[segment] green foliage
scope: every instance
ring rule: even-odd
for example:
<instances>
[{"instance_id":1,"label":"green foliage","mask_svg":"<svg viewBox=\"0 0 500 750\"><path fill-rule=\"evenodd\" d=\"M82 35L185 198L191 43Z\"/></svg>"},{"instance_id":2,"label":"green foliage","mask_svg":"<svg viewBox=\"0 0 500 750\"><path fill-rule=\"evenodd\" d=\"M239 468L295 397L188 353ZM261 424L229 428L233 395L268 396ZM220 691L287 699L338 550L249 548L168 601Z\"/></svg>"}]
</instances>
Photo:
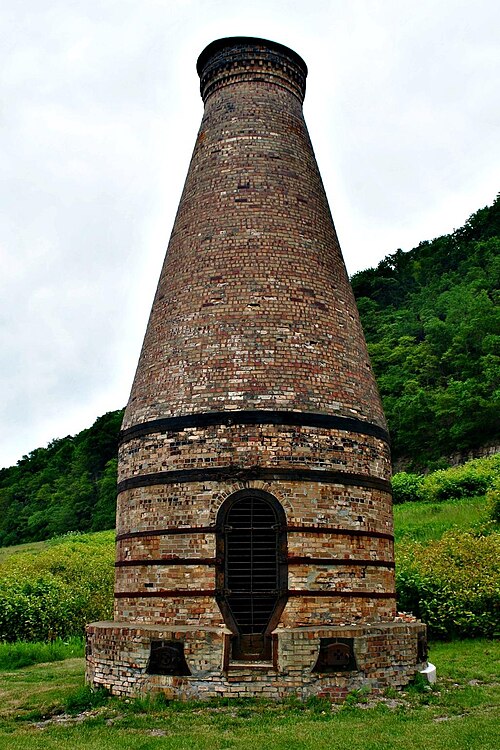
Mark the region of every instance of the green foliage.
<instances>
[{"instance_id":1,"label":"green foliage","mask_svg":"<svg viewBox=\"0 0 500 750\"><path fill-rule=\"evenodd\" d=\"M97 531L103 529L113 528L115 524L116 510L117 461L118 459L114 458L106 463L103 474L97 481L97 501L94 509L92 521L92 530Z\"/></svg>"},{"instance_id":2,"label":"green foliage","mask_svg":"<svg viewBox=\"0 0 500 750\"><path fill-rule=\"evenodd\" d=\"M493 636L497 632L500 612L500 533L492 533L485 536L467 531L454 530L446 533L440 540L425 545L406 542L396 545L396 583L398 599L398 606L401 610L411 612L427 623L431 638Z\"/></svg>"},{"instance_id":3,"label":"green foliage","mask_svg":"<svg viewBox=\"0 0 500 750\"><path fill-rule=\"evenodd\" d=\"M396 546L396 582L399 608L413 613L427 623L431 637L440 638L483 636L493 636L498 626L500 611L500 534L494 531L494 524L487 525L489 517L495 522L500 492L500 453L490 458L472 460L463 465L433 472L424 477L403 473L394 476L393 481L400 502L420 500L426 501L412 506L406 525L407 532ZM467 518L470 529L449 528L451 522L455 523ZM451 507L451 514L440 513L440 505ZM474 512L474 504L484 508L478 517ZM489 487L489 496L486 500L474 497L485 493ZM425 540L426 544L410 540L411 538ZM428 507L425 524L422 515ZM441 535L443 524L449 529ZM437 528L439 539L432 538ZM402 508L396 508L396 518Z\"/></svg>"},{"instance_id":4,"label":"green foliage","mask_svg":"<svg viewBox=\"0 0 500 750\"><path fill-rule=\"evenodd\" d=\"M49 642L36 642L16 641L12 643L0 643L0 669L18 669L38 663L45 663L83 656L84 644L82 637L71 637L64 641L59 638Z\"/></svg>"},{"instance_id":5,"label":"green foliage","mask_svg":"<svg viewBox=\"0 0 500 750\"><path fill-rule=\"evenodd\" d=\"M394 458L404 458L410 467L423 468L453 452L470 449L499 439L500 375L500 315L498 305L498 292L500 277L500 195L492 206L477 211L463 227L452 234L422 244L407 253L399 250L385 258L377 267L355 274L352 282L391 433Z\"/></svg>"},{"instance_id":6,"label":"green foliage","mask_svg":"<svg viewBox=\"0 0 500 750\"><path fill-rule=\"evenodd\" d=\"M500 523L500 477L496 477L486 495L488 505L489 515L492 521L496 523Z\"/></svg>"},{"instance_id":7,"label":"green foliage","mask_svg":"<svg viewBox=\"0 0 500 750\"><path fill-rule=\"evenodd\" d=\"M394 504L398 504L408 502L414 502L422 500L422 488L424 476L412 473L401 472L394 475L392 479L393 500Z\"/></svg>"},{"instance_id":8,"label":"green foliage","mask_svg":"<svg viewBox=\"0 0 500 750\"><path fill-rule=\"evenodd\" d=\"M435 471L425 477L422 486L422 498L427 500L438 501L454 498L472 497L477 495L484 494L493 483L496 478L500 478L500 453L490 458L472 460L462 465L444 470Z\"/></svg>"},{"instance_id":9,"label":"green foliage","mask_svg":"<svg viewBox=\"0 0 500 750\"><path fill-rule=\"evenodd\" d=\"M396 504L419 501L438 502L445 500L472 497L485 494L487 490L494 487L496 483L500 482L500 453L488 458L470 460L462 465L434 471L424 476L413 473L401 472L394 475L392 479L393 501Z\"/></svg>"},{"instance_id":10,"label":"green foliage","mask_svg":"<svg viewBox=\"0 0 500 750\"><path fill-rule=\"evenodd\" d=\"M19 640L44 641L83 635L85 624L91 621L106 619L111 617L114 568L113 532L102 532L94 535L71 534L54 541L43 550L36 553L18 553L5 558L0 564L0 641L14 642Z\"/></svg>"},{"instance_id":11,"label":"green foliage","mask_svg":"<svg viewBox=\"0 0 500 750\"><path fill-rule=\"evenodd\" d=\"M93 426L75 436L55 440L46 448L39 448L21 459L16 466L0 470L0 546L45 539L72 531L97 531L114 527L115 520L116 492L116 458L118 437L123 411L109 412L95 421Z\"/></svg>"}]
</instances>

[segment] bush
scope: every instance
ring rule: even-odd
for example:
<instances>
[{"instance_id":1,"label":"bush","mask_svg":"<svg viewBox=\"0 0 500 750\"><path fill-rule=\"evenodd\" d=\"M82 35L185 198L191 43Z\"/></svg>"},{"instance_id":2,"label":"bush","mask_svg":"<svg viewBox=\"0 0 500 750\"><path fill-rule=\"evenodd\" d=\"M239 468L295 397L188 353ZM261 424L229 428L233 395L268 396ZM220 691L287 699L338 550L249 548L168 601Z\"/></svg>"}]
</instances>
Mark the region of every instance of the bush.
<instances>
[{"instance_id":1,"label":"bush","mask_svg":"<svg viewBox=\"0 0 500 750\"><path fill-rule=\"evenodd\" d=\"M488 491L486 495L487 500L488 504L488 510L491 520L497 523L500 523L500 476L494 480L492 487Z\"/></svg>"},{"instance_id":2,"label":"bush","mask_svg":"<svg viewBox=\"0 0 500 750\"><path fill-rule=\"evenodd\" d=\"M114 569L114 532L102 532L94 535L69 535L53 542L40 552L21 552L8 556L0 566L0 641L46 641L83 635L86 623L109 618L112 612Z\"/></svg>"},{"instance_id":3,"label":"bush","mask_svg":"<svg viewBox=\"0 0 500 750\"><path fill-rule=\"evenodd\" d=\"M491 488L498 485L500 491L500 453L492 457L472 460L462 465L435 471L425 476L413 473L401 472L394 475L392 479L393 499L394 504L419 501L438 502L451 499L458 499L483 495ZM500 509L495 511L500 515Z\"/></svg>"},{"instance_id":4,"label":"bush","mask_svg":"<svg viewBox=\"0 0 500 750\"><path fill-rule=\"evenodd\" d=\"M57 637L66 637L78 630L77 616L71 594L60 580L50 575L44 575L31 580L16 577L2 583L0 590L0 638L5 641L28 640L50 640Z\"/></svg>"},{"instance_id":5,"label":"bush","mask_svg":"<svg viewBox=\"0 0 500 750\"><path fill-rule=\"evenodd\" d=\"M474 637L479 636L492 637L497 632L500 612L500 533L493 533L487 536L475 535L469 532L449 531L440 540L424 546L418 543L401 543L396 548L396 584L399 609L413 613L427 623L431 638Z\"/></svg>"},{"instance_id":6,"label":"bush","mask_svg":"<svg viewBox=\"0 0 500 750\"><path fill-rule=\"evenodd\" d=\"M415 502L423 499L422 494L422 488L424 477L413 473L401 472L394 475L392 479L393 500L394 504L398 504L408 502Z\"/></svg>"},{"instance_id":7,"label":"bush","mask_svg":"<svg viewBox=\"0 0 500 750\"><path fill-rule=\"evenodd\" d=\"M493 485L496 477L500 477L500 453L490 458L471 460L463 465L433 472L424 478L422 487L423 499L431 501L437 501L482 495Z\"/></svg>"}]
</instances>

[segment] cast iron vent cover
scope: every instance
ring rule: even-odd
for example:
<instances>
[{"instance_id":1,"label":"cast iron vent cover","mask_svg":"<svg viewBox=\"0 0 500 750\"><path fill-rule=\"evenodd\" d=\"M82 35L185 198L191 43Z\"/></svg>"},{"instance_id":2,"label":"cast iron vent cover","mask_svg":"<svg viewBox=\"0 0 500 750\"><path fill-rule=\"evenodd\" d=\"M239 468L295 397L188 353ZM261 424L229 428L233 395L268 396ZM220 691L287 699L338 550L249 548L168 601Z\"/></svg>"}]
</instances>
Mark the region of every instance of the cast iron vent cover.
<instances>
[{"instance_id":1,"label":"cast iron vent cover","mask_svg":"<svg viewBox=\"0 0 500 750\"><path fill-rule=\"evenodd\" d=\"M317 661L312 671L325 673L332 672L353 671L357 670L357 666L354 653L354 638L320 638L320 649Z\"/></svg>"},{"instance_id":2,"label":"cast iron vent cover","mask_svg":"<svg viewBox=\"0 0 500 750\"><path fill-rule=\"evenodd\" d=\"M179 641L173 641L157 640L151 642L151 649L149 658L146 669L147 674L185 676L191 674L184 655L184 644Z\"/></svg>"}]
</instances>

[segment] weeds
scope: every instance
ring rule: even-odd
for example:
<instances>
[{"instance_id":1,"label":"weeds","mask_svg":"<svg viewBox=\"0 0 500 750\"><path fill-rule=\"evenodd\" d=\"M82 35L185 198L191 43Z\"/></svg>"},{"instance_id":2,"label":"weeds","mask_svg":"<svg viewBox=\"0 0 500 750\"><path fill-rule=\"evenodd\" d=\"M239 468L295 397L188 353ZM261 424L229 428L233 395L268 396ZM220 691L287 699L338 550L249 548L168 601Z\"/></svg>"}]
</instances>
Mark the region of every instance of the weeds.
<instances>
[{"instance_id":1,"label":"weeds","mask_svg":"<svg viewBox=\"0 0 500 750\"><path fill-rule=\"evenodd\" d=\"M0 669L6 670L19 669L33 664L56 661L83 656L84 644L82 637L73 637L66 640L56 639L50 642L33 642L19 641L12 643L0 643Z\"/></svg>"},{"instance_id":2,"label":"weeds","mask_svg":"<svg viewBox=\"0 0 500 750\"><path fill-rule=\"evenodd\" d=\"M112 611L114 567L114 532L100 532L95 534L71 534L53 541L41 549L25 551L21 550L2 559L0 563L0 641L50 641L57 637L66 640L72 636L83 636L85 624L92 621L110 618Z\"/></svg>"},{"instance_id":3,"label":"weeds","mask_svg":"<svg viewBox=\"0 0 500 750\"><path fill-rule=\"evenodd\" d=\"M461 465L431 472L425 476L417 474L404 472L396 473L392 479L394 504L419 501L438 502L446 500L477 496L484 493L498 481L500 473L500 453L491 457L471 460Z\"/></svg>"},{"instance_id":4,"label":"weeds","mask_svg":"<svg viewBox=\"0 0 500 750\"><path fill-rule=\"evenodd\" d=\"M85 685L71 693L67 696L64 702L64 709L68 714L75 715L83 712L89 710L103 706L108 702L110 696L108 692L102 688L94 689L87 685Z\"/></svg>"},{"instance_id":5,"label":"weeds","mask_svg":"<svg viewBox=\"0 0 500 750\"><path fill-rule=\"evenodd\" d=\"M500 571L500 533L492 533L486 536L474 534L469 531L451 530L440 539L425 546L417 543L399 543L396 548L396 582L399 608L417 615L427 624L431 639L486 636L491 638L498 630L498 614L500 602L500 593L498 589L498 578Z\"/></svg>"}]
</instances>

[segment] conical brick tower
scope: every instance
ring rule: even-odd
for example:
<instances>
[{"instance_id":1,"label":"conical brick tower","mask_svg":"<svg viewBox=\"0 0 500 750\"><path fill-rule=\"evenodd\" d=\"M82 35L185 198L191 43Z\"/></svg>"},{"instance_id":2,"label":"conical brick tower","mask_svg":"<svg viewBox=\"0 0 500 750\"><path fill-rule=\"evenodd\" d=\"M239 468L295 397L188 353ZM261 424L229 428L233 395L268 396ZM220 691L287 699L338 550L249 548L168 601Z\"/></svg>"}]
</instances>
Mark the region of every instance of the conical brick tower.
<instances>
[{"instance_id":1,"label":"conical brick tower","mask_svg":"<svg viewBox=\"0 0 500 750\"><path fill-rule=\"evenodd\" d=\"M307 66L294 51L273 42L245 37L217 40L205 49L197 62L205 110L157 290L123 425L119 461L115 621L88 626L88 679L119 694L160 690L171 696L330 694L334 699L367 683L375 690L405 684L425 660L425 628L410 617L396 617L389 448L386 426L358 315L302 111Z\"/></svg>"}]
</instances>

